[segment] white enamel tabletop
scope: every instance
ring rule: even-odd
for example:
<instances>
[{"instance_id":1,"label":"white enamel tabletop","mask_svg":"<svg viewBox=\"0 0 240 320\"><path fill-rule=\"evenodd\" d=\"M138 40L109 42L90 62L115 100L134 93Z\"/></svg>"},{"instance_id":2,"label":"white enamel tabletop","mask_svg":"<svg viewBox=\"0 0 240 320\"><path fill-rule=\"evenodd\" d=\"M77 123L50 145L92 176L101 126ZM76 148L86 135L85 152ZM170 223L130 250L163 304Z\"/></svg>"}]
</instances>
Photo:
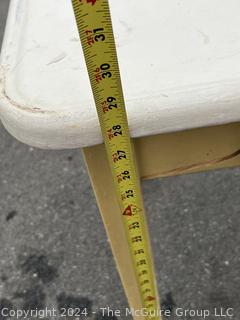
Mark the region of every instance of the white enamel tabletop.
<instances>
[{"instance_id":1,"label":"white enamel tabletop","mask_svg":"<svg viewBox=\"0 0 240 320\"><path fill-rule=\"evenodd\" d=\"M135 137L237 121L240 120L240 0L150 0L146 1L130 0L110 0L112 16L131 134ZM102 142L99 125L79 39L70 0L12 0L1 56L0 69L0 117L5 127L18 139L30 145L46 148L73 148L97 144Z\"/></svg>"}]
</instances>

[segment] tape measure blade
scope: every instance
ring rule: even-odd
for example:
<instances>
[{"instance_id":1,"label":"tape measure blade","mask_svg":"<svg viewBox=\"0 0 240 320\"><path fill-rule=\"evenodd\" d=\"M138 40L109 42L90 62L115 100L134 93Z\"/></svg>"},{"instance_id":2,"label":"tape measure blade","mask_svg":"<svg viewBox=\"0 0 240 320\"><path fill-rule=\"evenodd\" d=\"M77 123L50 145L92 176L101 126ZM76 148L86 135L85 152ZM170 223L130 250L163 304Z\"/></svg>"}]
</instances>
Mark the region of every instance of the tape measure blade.
<instances>
[{"instance_id":1,"label":"tape measure blade","mask_svg":"<svg viewBox=\"0 0 240 320\"><path fill-rule=\"evenodd\" d=\"M122 218L124 225L134 268L142 300L142 307L146 309L149 315L145 317L151 319L159 319L159 304L149 239L142 197L139 177L137 172L134 153L131 143L123 94L116 49L109 7L107 0L72 0L75 15L90 80L99 119L101 129L113 178L115 192L118 199L122 214Z\"/></svg>"}]
</instances>

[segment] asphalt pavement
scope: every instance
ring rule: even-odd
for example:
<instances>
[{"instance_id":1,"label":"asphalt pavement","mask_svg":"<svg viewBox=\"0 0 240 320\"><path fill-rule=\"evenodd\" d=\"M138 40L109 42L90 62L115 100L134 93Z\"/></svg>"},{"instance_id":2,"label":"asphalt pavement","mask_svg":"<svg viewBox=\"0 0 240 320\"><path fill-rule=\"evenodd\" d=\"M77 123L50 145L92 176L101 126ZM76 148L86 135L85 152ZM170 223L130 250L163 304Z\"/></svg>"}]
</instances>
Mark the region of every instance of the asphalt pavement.
<instances>
[{"instance_id":1,"label":"asphalt pavement","mask_svg":"<svg viewBox=\"0 0 240 320\"><path fill-rule=\"evenodd\" d=\"M127 303L112 256L80 150L49 151L32 148L17 141L0 125L0 252L0 311L4 308L16 310L28 310L48 308L56 308L58 319L61 308L84 307L89 311L88 319L101 319L100 307L109 307L124 310ZM240 308L240 195L240 169L236 168L153 180L144 182L143 187L155 260L158 283L160 291L162 308L172 310L172 316L165 319L203 319L197 315L181 317L174 314L178 308L197 310L202 309L213 311L214 307L225 311L230 308L234 309L234 319L239 320ZM0 0L0 43L1 41L7 12L8 0ZM228 317L216 317L212 315L207 319L231 319ZM48 315L48 319L54 319L54 315ZM0 320L5 319L0 312Z\"/></svg>"}]
</instances>

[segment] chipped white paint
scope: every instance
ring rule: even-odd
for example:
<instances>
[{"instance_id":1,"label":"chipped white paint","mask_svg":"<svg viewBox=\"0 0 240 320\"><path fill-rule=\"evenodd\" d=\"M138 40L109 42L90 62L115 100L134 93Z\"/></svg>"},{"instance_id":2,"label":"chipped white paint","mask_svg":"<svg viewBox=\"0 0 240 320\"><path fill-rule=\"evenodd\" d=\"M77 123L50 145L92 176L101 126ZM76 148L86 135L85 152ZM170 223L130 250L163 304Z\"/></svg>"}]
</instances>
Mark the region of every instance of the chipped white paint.
<instances>
[{"instance_id":1,"label":"chipped white paint","mask_svg":"<svg viewBox=\"0 0 240 320\"><path fill-rule=\"evenodd\" d=\"M130 126L131 134L135 137L236 121L240 121L240 0L187 0L183 1L151 0L147 1L127 0L116 1L110 0L111 9ZM71 0L12 0L1 57L0 78L0 117L5 127L18 139L31 145L46 148L73 148L96 144L102 141L92 95L71 6Z\"/></svg>"}]
</instances>

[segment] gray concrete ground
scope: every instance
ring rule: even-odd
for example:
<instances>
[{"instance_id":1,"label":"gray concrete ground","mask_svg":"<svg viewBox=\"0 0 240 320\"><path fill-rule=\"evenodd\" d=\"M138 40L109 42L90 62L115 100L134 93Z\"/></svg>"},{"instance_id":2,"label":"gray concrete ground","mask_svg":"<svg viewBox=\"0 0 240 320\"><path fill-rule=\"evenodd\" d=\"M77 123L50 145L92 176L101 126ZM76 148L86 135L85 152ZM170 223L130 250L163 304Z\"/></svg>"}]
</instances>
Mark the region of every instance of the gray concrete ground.
<instances>
[{"instance_id":1,"label":"gray concrete ground","mask_svg":"<svg viewBox=\"0 0 240 320\"><path fill-rule=\"evenodd\" d=\"M22 144L13 138L0 125L0 221L1 225L0 242L0 310L6 307L20 309L77 307L85 306L89 311L108 306L124 310L127 304L114 263L80 151L42 151ZM239 231L240 219L240 169L231 169L144 182L143 187L148 214L155 259L158 282L161 294L162 306L173 310L172 315L169 319L203 319L197 316L176 317L175 312L176 308L211 309L215 307L226 309L234 308L234 319L238 319L240 308L239 296L240 292L240 235ZM2 36L7 8L8 0L0 0L0 36ZM89 318L101 318L98 314ZM219 319L211 315L207 319Z\"/></svg>"}]
</instances>

